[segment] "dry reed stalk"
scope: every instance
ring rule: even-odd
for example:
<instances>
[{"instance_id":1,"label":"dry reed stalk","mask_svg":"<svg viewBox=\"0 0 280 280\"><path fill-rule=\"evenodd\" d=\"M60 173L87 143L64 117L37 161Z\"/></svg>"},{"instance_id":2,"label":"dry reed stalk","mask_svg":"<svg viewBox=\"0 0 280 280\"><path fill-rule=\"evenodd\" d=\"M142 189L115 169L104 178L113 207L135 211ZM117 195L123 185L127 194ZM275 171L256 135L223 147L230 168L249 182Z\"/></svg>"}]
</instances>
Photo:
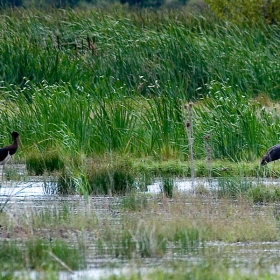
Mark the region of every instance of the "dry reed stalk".
<instances>
[{"instance_id":1,"label":"dry reed stalk","mask_svg":"<svg viewBox=\"0 0 280 280\"><path fill-rule=\"evenodd\" d=\"M191 179L192 183L192 187L195 193L194 186L195 173L194 170L194 160L193 145L194 141L193 130L193 113L192 115L193 103L191 102L185 104L185 127L188 139L189 147L190 163Z\"/></svg>"},{"instance_id":2,"label":"dry reed stalk","mask_svg":"<svg viewBox=\"0 0 280 280\"><path fill-rule=\"evenodd\" d=\"M208 173L208 178L211 182L212 176L212 150L211 139L211 135L208 134L204 136L204 145L206 157L206 166Z\"/></svg>"}]
</instances>

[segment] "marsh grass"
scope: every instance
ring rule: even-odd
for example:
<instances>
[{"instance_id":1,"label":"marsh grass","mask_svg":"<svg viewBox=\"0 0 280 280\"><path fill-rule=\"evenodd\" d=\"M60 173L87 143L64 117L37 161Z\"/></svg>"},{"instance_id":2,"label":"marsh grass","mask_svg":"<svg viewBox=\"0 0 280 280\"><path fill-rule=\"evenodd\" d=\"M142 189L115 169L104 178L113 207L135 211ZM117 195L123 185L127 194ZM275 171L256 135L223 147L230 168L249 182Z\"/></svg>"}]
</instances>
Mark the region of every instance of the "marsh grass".
<instances>
[{"instance_id":1,"label":"marsh grass","mask_svg":"<svg viewBox=\"0 0 280 280\"><path fill-rule=\"evenodd\" d=\"M85 257L82 249L59 240L49 242L39 239L34 240L22 241L21 242L13 241L2 241L0 245L1 255L1 265L4 270L8 269L19 270L21 269L46 270L51 268L55 270L71 270L85 268Z\"/></svg>"},{"instance_id":2,"label":"marsh grass","mask_svg":"<svg viewBox=\"0 0 280 280\"><path fill-rule=\"evenodd\" d=\"M18 126L17 118L22 123L29 124L22 136L25 142L23 151L26 155L27 169L36 174L60 171L65 167L70 170L69 174L86 173L82 163L82 159L109 154L117 154L121 157L143 158L148 156L162 164L162 174L164 170L165 161L178 160L178 166L174 165L174 173L183 171L187 175L196 172L198 176L221 176L224 171L230 173L225 167L223 172L217 173L215 166L215 160L230 160L234 162L247 161L253 162L259 159L268 148L267 139L273 146L278 140L277 127L279 123L277 111L271 111L239 92L235 92L228 84L213 82L209 87L209 96L193 106L193 123L195 127L193 149L195 160L199 165L202 158L210 156L209 147L205 151L205 135L211 135L211 168L208 161L198 167L198 171L192 163L187 165L189 169L179 171L181 165L179 161L183 162L189 159L188 142L184 129L184 123L182 113L182 103L180 98L164 96L150 99L140 96L126 98L118 97L118 101L112 101L96 99L88 95L81 89L76 91L72 85L66 84L53 86L47 85L32 89L34 95L31 103L27 103L26 98L16 97L13 103L8 103L2 117ZM62 108L60 104L66 104L67 108ZM260 174L267 169L259 169ZM172 173L171 167L167 172ZM110 163L112 158L108 157ZM237 107L232 106L236 103Z\"/></svg>"},{"instance_id":3,"label":"marsh grass","mask_svg":"<svg viewBox=\"0 0 280 280\"><path fill-rule=\"evenodd\" d=\"M117 5L114 9L102 10L98 8L87 10L50 11L46 14L36 10L7 12L3 11L0 24L3 28L1 59L3 66L0 71L2 96L1 105L1 126L6 136L11 126L21 131L24 147L22 156L27 158L34 145L40 146L39 151L58 150L66 161L83 154L87 157L114 152L135 157L151 156L158 160L178 159L187 160L191 157L188 147L189 143L184 130L182 107L186 102L193 101L193 127L195 125L193 151L195 160L205 158L204 135L211 135L211 150L213 159L244 160L253 161L260 157L268 147L278 142L279 117L275 109L262 106L262 99L255 98L259 93L263 96L268 93L271 98L278 98L277 75L279 68L274 56L277 51L278 42L277 29L270 26L237 26L215 19L208 14L204 16L192 15L184 9L177 11L132 11ZM90 48L94 44L95 52Z\"/></svg>"},{"instance_id":4,"label":"marsh grass","mask_svg":"<svg viewBox=\"0 0 280 280\"><path fill-rule=\"evenodd\" d=\"M273 63L273 55L278 38L273 36L275 31L269 26L261 26L252 28L235 26L227 22L227 29L222 23L209 14L204 16L190 15L186 10L182 9L172 12L165 10L154 12L129 11L127 8L116 5L114 11L97 9L60 12L54 11L50 14L46 15L34 10L25 15L25 11L11 13L1 21L5 29L5 51L2 55L2 60L6 66L10 61L10 66L5 68L5 73L8 83L21 83L24 75L38 83L45 79L52 83L63 81L70 81L74 84L93 84L97 87L103 84L102 74L113 78L105 85L105 89L114 88L121 82L134 90L140 75L144 77L147 82L146 89L147 93L155 91L147 86L154 85L156 79L161 86L167 81L171 84L180 86L179 90L184 93L186 88L190 95L195 95L195 90L206 83L219 77L223 80L229 77L233 86L236 82L243 89L263 87L263 92L268 92L269 85L265 84L266 77L276 78L273 68L277 67L276 62L267 67L264 63L268 58ZM73 46L75 42L87 41L87 37L95 37L98 51L95 55L85 50L77 56ZM22 44L18 51L10 46L17 42L16 31L20 32ZM93 69L97 73L94 77L90 74ZM247 79L241 79L240 69L244 69L241 74ZM259 75L259 69L263 69L264 75ZM236 55L236 59L232 59L232 52ZM146 28L144 33L140 31L142 27ZM33 57L40 57L39 66L38 61ZM24 16L31 21L23 21ZM163 44L167 48L158 48ZM57 38L61 38L58 46ZM132 45L125 43L134 41ZM155 54L152 49L158 49ZM15 68L19 63L21 68ZM16 78L12 73L17 72ZM254 42L258 42L256 49ZM30 63L24 65L25 60ZM226 67L227 62L231 67Z\"/></svg>"},{"instance_id":5,"label":"marsh grass","mask_svg":"<svg viewBox=\"0 0 280 280\"><path fill-rule=\"evenodd\" d=\"M15 269L21 269L31 265L35 270L40 269L48 270L51 266L55 270L66 269L48 252L50 251L60 260L72 269L84 266L84 260L88 253L88 248L95 248L94 255L127 260L134 259L139 261L148 258L161 258L171 253L179 257L188 254L205 254L204 249L208 241L239 242L275 241L279 239L278 221L279 217L277 208L270 204L256 206L242 196L233 199L228 196L221 198L196 194L196 197L177 194L171 199L161 196L146 196L136 194L130 197L93 200L89 199L68 200L62 205L54 204L43 207L27 206L21 211L15 206L2 213L0 219L2 236L9 236L9 241L1 241L3 263L5 263L5 271L9 271L9 262L13 259ZM18 244L17 238L20 237ZM77 260L81 260L80 264Z\"/></svg>"},{"instance_id":6,"label":"marsh grass","mask_svg":"<svg viewBox=\"0 0 280 280\"><path fill-rule=\"evenodd\" d=\"M80 158L113 153L125 157L143 158L147 155L152 156L154 160L161 161L164 168L164 161L171 160L185 161L189 159L188 142L185 134L180 101L175 98L159 98L148 101L142 97L127 99L119 102L93 103L92 108L87 108L87 96L71 93L65 94L65 90L61 85L60 88L47 89L52 92L52 96L44 105L39 98L33 101L31 111L21 100L16 107L14 103L5 114L13 116L18 105L21 109L20 116L21 122L28 122L29 127L23 138L26 143L31 141L28 131L32 132L32 146L25 145L24 153L28 153L26 157L28 169L36 174L60 170L66 165L72 168L72 161ZM269 147L265 139L270 139L271 145L278 142L277 126L279 121L276 112L270 112L258 105L253 105L250 100L241 95L237 98L238 107L244 108L240 111L231 109L233 102L231 95L236 95L229 87L215 84L215 89L210 89L214 96L194 106L195 143L193 148L196 161L209 156L209 152L205 151L205 134L211 135L211 162L222 158L234 161L257 161ZM209 174L209 163L201 165L201 170L195 170L199 176L206 173L207 168ZM216 172L214 163L211 167L211 176L223 175ZM68 110L60 108L62 102L68 105ZM35 145L38 149L38 153L31 153ZM231 115L225 120L221 121L224 115ZM221 87L227 93L219 94ZM174 173L178 168L174 164ZM67 113L71 111L71 119ZM40 123L40 128L36 128ZM32 131L37 131L35 135ZM68 102L69 97L72 101Z\"/></svg>"},{"instance_id":7,"label":"marsh grass","mask_svg":"<svg viewBox=\"0 0 280 280\"><path fill-rule=\"evenodd\" d=\"M5 172L4 170L5 178L8 181L14 180L12 181L18 181L22 179L22 177L13 167L5 166Z\"/></svg>"},{"instance_id":8,"label":"marsh grass","mask_svg":"<svg viewBox=\"0 0 280 280\"><path fill-rule=\"evenodd\" d=\"M243 196L250 188L252 188L253 182L249 179L248 179L237 177L223 177L218 179L217 193L218 197L223 197L227 196L235 198Z\"/></svg>"},{"instance_id":9,"label":"marsh grass","mask_svg":"<svg viewBox=\"0 0 280 280\"><path fill-rule=\"evenodd\" d=\"M112 5L108 10L100 8L85 10L54 10L45 14L35 10L1 10L0 58L2 65L0 72L2 98L0 102L2 135L0 142L6 144L11 127L20 132L23 144L18 153L20 159L26 158L29 172L35 174L55 173L59 178L58 193L65 194L129 195L116 206L113 199L103 207L106 214L98 216L98 212L89 201L79 208L68 201L68 205L60 208L53 205L46 209L28 207L20 211L10 208L0 213L1 235L12 239L21 238L23 247L13 243L5 252L14 254L16 266L23 262L37 269L62 268L59 262L45 252L50 249L50 242L42 242L42 236L49 240L59 236L63 241L80 232L87 237L86 245L98 246L100 254L126 258L162 257L176 245L180 253L194 252L208 241L239 242L279 240L278 213L270 203L278 201L278 189L266 190L258 185L255 189L249 182L240 181L241 176L278 176L279 172L271 166L259 169L259 159L268 148L279 141L279 106L270 100L279 98L279 64L274 55L278 53L279 43L278 28L274 26L240 26L221 21L209 15L189 15L184 9L173 11L129 10L125 7ZM135 178L143 178L140 186L156 177L167 178L191 176L195 172L196 176L220 177L218 195L214 197L204 191L187 200L184 195L173 193L172 199L162 195L143 198L135 194ZM188 271L178 272L175 276L161 270L151 277L182 279L192 278L193 273L202 279L210 275L214 279L226 279L229 275L211 262ZM192 100L193 136L187 139L184 126L183 104ZM71 253L67 245L54 242L55 256L68 264L63 251ZM211 142L205 150L205 135L211 135ZM6 255L1 255L9 267L10 263ZM93 38L87 47L83 47L88 38ZM242 279L239 273L233 273L233 278ZM254 202L266 202L259 207L255 207ZM211 153L211 163L204 160ZM194 165L187 164L193 155ZM193 154L187 148L193 143ZM171 184L169 180L167 189L170 195ZM24 245L29 248L23 257ZM94 161L104 155L104 161Z\"/></svg>"},{"instance_id":10,"label":"marsh grass","mask_svg":"<svg viewBox=\"0 0 280 280\"><path fill-rule=\"evenodd\" d=\"M43 153L36 158L31 155L27 161L29 173L33 174L40 171L44 175L51 175L51 179L53 183L47 184L48 178L46 182L46 189L47 193L67 194L73 194L78 193L84 195L127 195L131 192L138 190L143 191L147 191L147 185L151 184L162 177L162 190L169 198L172 194L174 185L173 178L185 178L191 176L190 166L188 162L173 160L160 161L147 158L145 159L133 159L115 154L91 158L76 158L67 159L62 161L60 154L56 153L46 152L44 160ZM234 193L234 187L236 192L243 193L246 177L255 177L260 178L273 177L277 177L278 170L272 165L260 169L259 162L246 162L234 163L226 160L220 161L216 160L211 162L211 179L219 180L219 195L224 195ZM196 160L194 167L196 173L198 177L209 178L209 168L208 163L202 160ZM34 159L34 163L30 164Z\"/></svg>"},{"instance_id":11,"label":"marsh grass","mask_svg":"<svg viewBox=\"0 0 280 280\"><path fill-rule=\"evenodd\" d=\"M195 252L198 248L202 247L204 242L201 239L200 233L198 230L194 229L188 229L186 230L178 230L175 234L174 240L176 245L178 246L178 250L180 253L184 253Z\"/></svg>"},{"instance_id":12,"label":"marsh grass","mask_svg":"<svg viewBox=\"0 0 280 280\"><path fill-rule=\"evenodd\" d=\"M273 202L277 203L280 202L280 192L279 188L274 186L270 186L270 187L265 185L259 184L258 186L252 187L248 189L247 194L248 198L254 202L255 203L266 203Z\"/></svg>"},{"instance_id":13,"label":"marsh grass","mask_svg":"<svg viewBox=\"0 0 280 280\"><path fill-rule=\"evenodd\" d=\"M268 132L268 126L274 126L279 120L278 116L266 111L262 104L255 102L250 98L250 94L245 95L242 91L235 90L226 83L221 83L213 81L209 86L209 94L200 105L196 107L195 114L195 118L198 123L197 130L203 130L199 132L196 138L201 139L200 133L203 131L211 136L212 152L215 158L229 158L236 161L247 160L249 161L256 160L256 158L267 144L266 136ZM277 144L278 138L277 133L267 138L273 139Z\"/></svg>"},{"instance_id":14,"label":"marsh grass","mask_svg":"<svg viewBox=\"0 0 280 280\"><path fill-rule=\"evenodd\" d=\"M115 275L103 278L106 280L139 280L148 279L163 280L167 279L174 280L190 280L194 279L199 280L211 279L220 280L228 279L235 280L245 280L249 279L256 280L271 280L278 279L278 275L276 273L272 273L264 267L258 266L253 270L247 269L249 270L243 272L236 268L234 269L229 269L227 261L218 261L216 262L210 259L206 259L202 264L197 264L191 265L189 269L185 269L185 265L182 263L172 266L167 269L156 269L152 271L141 272L137 271L130 271L130 273L123 273L120 275Z\"/></svg>"},{"instance_id":15,"label":"marsh grass","mask_svg":"<svg viewBox=\"0 0 280 280\"><path fill-rule=\"evenodd\" d=\"M156 233L155 228L145 227L140 221L137 228L133 230L124 230L120 236L116 236L112 241L108 240L102 240L99 244L99 250L104 251L113 255L117 257L127 258L129 259L133 257L136 258L142 258L159 257L163 256L166 252L167 248L166 240L164 236Z\"/></svg>"},{"instance_id":16,"label":"marsh grass","mask_svg":"<svg viewBox=\"0 0 280 280\"><path fill-rule=\"evenodd\" d=\"M26 168L28 173L36 175L36 176L46 174L51 174L55 172L63 170L65 164L58 151L52 151L54 150L50 151L44 151L40 153L35 154L35 153L29 155L27 159L26 160Z\"/></svg>"},{"instance_id":17,"label":"marsh grass","mask_svg":"<svg viewBox=\"0 0 280 280\"><path fill-rule=\"evenodd\" d=\"M127 195L121 198L120 204L122 209L127 210L135 211L139 210L140 211L148 207L148 199L147 195L143 194L143 195L135 193L131 193L130 195Z\"/></svg>"},{"instance_id":18,"label":"marsh grass","mask_svg":"<svg viewBox=\"0 0 280 280\"><path fill-rule=\"evenodd\" d=\"M100 170L94 175L90 177L89 182L90 186L89 193L94 194L102 194L109 195L107 194L120 195L124 195L130 192L135 189L134 184L135 180L133 174L126 170L119 167L116 169L110 169Z\"/></svg>"},{"instance_id":19,"label":"marsh grass","mask_svg":"<svg viewBox=\"0 0 280 280\"><path fill-rule=\"evenodd\" d=\"M172 198L173 194L174 184L174 182L172 178L169 178L165 177L164 179L163 177L162 183L161 190L164 195L168 198Z\"/></svg>"}]
</instances>

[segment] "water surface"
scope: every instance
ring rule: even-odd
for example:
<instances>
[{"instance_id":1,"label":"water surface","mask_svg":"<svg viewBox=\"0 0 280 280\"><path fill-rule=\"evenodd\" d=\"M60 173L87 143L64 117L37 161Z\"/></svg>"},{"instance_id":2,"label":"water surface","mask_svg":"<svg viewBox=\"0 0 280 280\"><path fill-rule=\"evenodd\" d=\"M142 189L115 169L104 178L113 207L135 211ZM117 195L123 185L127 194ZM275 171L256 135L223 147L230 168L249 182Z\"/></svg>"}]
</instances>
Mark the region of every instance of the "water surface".
<instances>
[{"instance_id":1,"label":"water surface","mask_svg":"<svg viewBox=\"0 0 280 280\"><path fill-rule=\"evenodd\" d=\"M246 272L252 272L257 267L263 266L272 273L276 273L280 275L280 242L241 242L235 243L213 242L208 242L190 251L186 250L185 252L175 246L168 248L163 256L159 257L149 258L121 258L108 254L99 254L96 246L89 246L87 249L87 269L81 271L67 272L61 272L59 279L99 279L113 274L116 275L126 274L132 271L146 271L156 269L166 269L168 265L178 261L185 263L186 267L193 264L199 264L207 257L217 261L225 260L229 263L229 267L233 269L237 268ZM20 211L30 207L33 209L45 209L51 207L55 207L59 209L65 202L75 212L83 210L86 204L90 203L91 209L101 221L104 217L114 220L118 223L119 213L116 207L112 207L112 205L118 205L119 198L115 197L101 196L91 197L86 199L78 195L66 196L60 196L49 190L55 189L55 183L49 179L37 177L30 177L29 182L11 181L6 181L2 182L0 190L0 203L6 203L7 211ZM194 181L186 178L184 179L174 179L174 186L179 192L192 193L197 187L202 186L207 189L214 190L218 188L218 180L197 179ZM157 196L162 190L162 182L157 179L154 183L147 186L147 194ZM280 180L268 178L255 179L245 178L247 180L251 180L253 184L261 183L264 185L280 185ZM36 279L38 272L27 272L32 279ZM188 203L188 196L186 195L186 203Z\"/></svg>"}]
</instances>

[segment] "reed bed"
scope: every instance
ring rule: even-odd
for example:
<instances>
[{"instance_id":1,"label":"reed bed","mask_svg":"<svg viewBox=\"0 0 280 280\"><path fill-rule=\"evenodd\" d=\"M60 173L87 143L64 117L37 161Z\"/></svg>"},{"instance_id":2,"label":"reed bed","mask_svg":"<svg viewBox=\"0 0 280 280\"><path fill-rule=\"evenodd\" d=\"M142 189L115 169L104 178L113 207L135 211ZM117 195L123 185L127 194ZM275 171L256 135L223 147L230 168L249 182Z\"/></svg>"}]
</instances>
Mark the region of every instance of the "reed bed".
<instances>
[{"instance_id":1,"label":"reed bed","mask_svg":"<svg viewBox=\"0 0 280 280\"><path fill-rule=\"evenodd\" d=\"M111 93L113 88L117 93L125 84L126 90L126 95L131 95L136 89L142 78L145 82L141 91L155 94L165 91L170 95L187 94L192 97L197 97L196 91L199 87L205 89L201 92L206 93L205 84L213 80L224 80L229 79L230 85L239 87L242 91L258 93L263 92L267 93L273 97L277 97L277 72L279 68L276 57L278 43L277 29L266 25L253 27L242 27L212 19L209 15L204 16L186 14L184 19L184 11L173 13L165 11L151 12L132 12L116 6L115 12L108 12L95 9L86 12L82 11L55 11L46 15L36 11L26 11L15 12L2 17L1 24L3 30L1 44L1 60L4 66L1 72L1 79L7 84L23 85L25 77L37 85L45 80L50 84L62 82L69 82L73 85L83 85L93 95L95 91L101 91L103 96Z\"/></svg>"},{"instance_id":2,"label":"reed bed","mask_svg":"<svg viewBox=\"0 0 280 280\"><path fill-rule=\"evenodd\" d=\"M2 101L2 126L7 135L11 126L22 132L22 140L25 147L23 152L30 155L30 150L36 150L40 153L46 150L53 150L58 151L67 158L67 156L77 157L107 154L117 154L139 157L151 156L155 159L163 160L174 159L185 160L189 158L188 140L184 126L184 112L182 98L163 96L149 98L139 95L132 97L120 97L116 100L105 99L97 101L92 97L79 90L75 91L70 84L64 85L44 85L39 88L29 88L27 93L32 94L32 101L29 102L23 90L19 95L11 97L12 101ZM194 139L193 150L195 159L203 159L207 153L205 149L205 135L211 139L208 144L212 152L212 160L229 159L235 161L254 161L260 158L269 147L278 142L279 136L278 128L280 120L277 109L267 108L252 98L244 95L240 90L235 92L230 86L216 82L215 87L210 86L209 94L194 105L193 127L194 133Z\"/></svg>"},{"instance_id":3,"label":"reed bed","mask_svg":"<svg viewBox=\"0 0 280 280\"><path fill-rule=\"evenodd\" d=\"M119 158L140 158L151 157L157 161L175 160L185 162L191 158L195 160L212 159L205 163L212 177L211 161L222 160L257 162L269 146L279 142L279 118L277 104L279 85L278 77L279 65L277 58L279 39L277 26L261 25L237 25L217 19L208 12L192 14L188 10L172 11L130 10L126 7L116 5L106 9L95 8L88 10L53 10L46 13L36 10L1 11L0 57L2 64L0 71L1 90L2 96L0 105L3 136L0 140L0 144L6 144L11 128L20 131L23 146L17 155L19 159L25 159L29 165L37 157L39 162L53 162L48 157L53 153L59 156L60 167L46 167L47 171L61 169L65 173L85 183L89 180L83 163L88 158L103 157L109 159L110 166ZM194 137L190 156L189 142L184 125L184 104L193 100L192 124Z\"/></svg>"}]
</instances>

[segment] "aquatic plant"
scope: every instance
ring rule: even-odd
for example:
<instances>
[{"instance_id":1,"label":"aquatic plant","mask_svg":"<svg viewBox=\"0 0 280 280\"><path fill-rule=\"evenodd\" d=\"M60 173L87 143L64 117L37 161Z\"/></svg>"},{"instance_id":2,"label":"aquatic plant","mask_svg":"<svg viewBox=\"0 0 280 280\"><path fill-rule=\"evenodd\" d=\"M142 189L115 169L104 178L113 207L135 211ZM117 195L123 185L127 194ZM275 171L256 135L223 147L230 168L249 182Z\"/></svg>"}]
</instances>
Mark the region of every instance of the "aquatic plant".
<instances>
[{"instance_id":1,"label":"aquatic plant","mask_svg":"<svg viewBox=\"0 0 280 280\"><path fill-rule=\"evenodd\" d=\"M217 193L218 197L228 196L237 198L238 197L245 194L252 186L252 181L245 178L235 177L220 177L222 178L218 178L218 182Z\"/></svg>"},{"instance_id":2,"label":"aquatic plant","mask_svg":"<svg viewBox=\"0 0 280 280\"><path fill-rule=\"evenodd\" d=\"M174 184L174 182L172 178L165 177L162 179L162 183L161 190L166 197L168 198L172 198L173 194Z\"/></svg>"},{"instance_id":3,"label":"aquatic plant","mask_svg":"<svg viewBox=\"0 0 280 280\"><path fill-rule=\"evenodd\" d=\"M277 273L273 273L264 267L260 264L254 267L255 274L250 269L249 272L238 269L239 268L229 269L227 261L223 260L213 260L206 258L202 263L196 264L192 264L186 270L186 265L183 263L179 263L174 265L170 265L167 269L155 269L151 271L144 272L134 271L123 273L120 275L115 275L109 276L104 278L104 280L142 280L146 279L163 280L167 279L186 280L190 280L194 279L199 280L210 279L221 280L225 279L238 280L246 280L249 278L253 280L273 280L279 277Z\"/></svg>"},{"instance_id":4,"label":"aquatic plant","mask_svg":"<svg viewBox=\"0 0 280 280\"><path fill-rule=\"evenodd\" d=\"M194 155L193 148L195 137L194 139L194 134L193 121L194 123L193 116L193 104L191 103L185 104L185 108L184 106L185 112L185 129L188 137L189 155L190 166L191 174L192 184L194 184L194 178L195 174L194 169Z\"/></svg>"},{"instance_id":5,"label":"aquatic plant","mask_svg":"<svg viewBox=\"0 0 280 280\"><path fill-rule=\"evenodd\" d=\"M45 150L59 150L66 158L76 157L76 153L87 156L115 152L136 157L152 156L160 160L175 158L186 160L191 157L188 147L188 141L184 130L182 106L185 102L193 101L193 125L195 125L193 150L195 158L205 158L204 135L211 135L213 160L224 158L232 160L254 160L262 154L266 147L279 140L279 118L276 110L262 106L260 102L253 102L257 94L267 94L273 99L278 99L277 76L279 65L275 59L279 43L276 28L268 25L240 26L219 20L207 13L203 16L193 15L184 9L173 11L132 11L123 6L104 9L96 8L85 10L50 11L46 14L35 10L1 11L0 25L3 31L0 56L3 66L0 72L2 97L1 102L1 127L6 135L11 127L23 132L22 140L25 148L19 156L28 158L29 151L38 145Z\"/></svg>"},{"instance_id":6,"label":"aquatic plant","mask_svg":"<svg viewBox=\"0 0 280 280\"><path fill-rule=\"evenodd\" d=\"M213 158L228 158L234 161L249 160L254 160L262 154L260 153L267 144L267 139L272 140L277 144L277 132L272 133L269 127L278 127L280 118L274 112L270 112L259 102L255 102L249 94L245 95L241 90L235 90L226 83L222 83L214 81L209 86L209 95L195 107L194 113L195 113L196 128L197 146L199 143L202 149L203 139L202 135L211 135L212 150Z\"/></svg>"},{"instance_id":7,"label":"aquatic plant","mask_svg":"<svg viewBox=\"0 0 280 280\"><path fill-rule=\"evenodd\" d=\"M1 256L0 257L3 269L8 267L12 265L14 270L27 269L25 268L38 269L42 269L46 270L49 268L56 270L66 270L71 271L75 269L80 269L85 267L85 259L83 254L81 248L71 246L63 241L57 240L51 242L43 241L39 239L32 240L32 239L25 242L7 241L1 242L0 245Z\"/></svg>"},{"instance_id":8,"label":"aquatic plant","mask_svg":"<svg viewBox=\"0 0 280 280\"><path fill-rule=\"evenodd\" d=\"M88 177L89 183L88 192L89 194L122 195L128 194L135 189L135 176L131 170L129 162L125 161L121 162L122 161L118 161L110 165L105 165L95 168L98 166L92 166L92 168L88 169Z\"/></svg>"},{"instance_id":9,"label":"aquatic plant","mask_svg":"<svg viewBox=\"0 0 280 280\"><path fill-rule=\"evenodd\" d=\"M57 193L63 194L104 195L126 195L156 176L167 178L165 184L167 196L172 196L172 176L193 176L221 177L219 184L219 197L231 196L238 197L251 186L232 177L249 175L258 176L277 176L278 172L271 167L258 169L258 159L268 147L278 142L280 122L278 105L272 99L279 99L278 82L279 64L275 56L278 51L279 39L277 27L262 24L254 26L245 24L241 26L222 21L206 13L202 16L189 14L186 10L166 11L132 11L125 7L115 6L107 9L74 10L41 12L34 10L1 11L0 25L2 29L0 58L3 66L0 71L1 89L1 126L6 136L11 126L22 132L23 149L18 153L18 159L26 162L29 174L51 174L58 177ZM87 164L98 157L106 158L102 164ZM138 159L138 163L123 163L122 158ZM142 178L144 183L135 184L137 177ZM186 111L182 110L187 101Z\"/></svg>"},{"instance_id":10,"label":"aquatic plant","mask_svg":"<svg viewBox=\"0 0 280 280\"><path fill-rule=\"evenodd\" d=\"M201 240L200 232L196 229L177 229L179 230L175 233L174 240L175 242L179 244L179 251L183 253L194 251L200 246L203 246L203 240Z\"/></svg>"},{"instance_id":11,"label":"aquatic plant","mask_svg":"<svg viewBox=\"0 0 280 280\"><path fill-rule=\"evenodd\" d=\"M148 199L146 194L132 193L131 194L127 194L127 195L121 198L120 204L123 210L138 211L145 209L147 206L148 208Z\"/></svg>"},{"instance_id":12,"label":"aquatic plant","mask_svg":"<svg viewBox=\"0 0 280 280\"><path fill-rule=\"evenodd\" d=\"M280 192L279 188L271 186L269 187L265 185L261 184L258 185L253 187L249 188L247 192L248 199L253 201L255 203L262 203L275 202L279 202L280 200Z\"/></svg>"},{"instance_id":13,"label":"aquatic plant","mask_svg":"<svg viewBox=\"0 0 280 280\"><path fill-rule=\"evenodd\" d=\"M59 152L57 151L52 150L50 151L38 151L37 153L33 153L28 155L28 158L26 158L26 168L30 175L31 174L37 175L42 175L46 173L50 174L56 171L62 171L65 165L65 164Z\"/></svg>"}]
</instances>

